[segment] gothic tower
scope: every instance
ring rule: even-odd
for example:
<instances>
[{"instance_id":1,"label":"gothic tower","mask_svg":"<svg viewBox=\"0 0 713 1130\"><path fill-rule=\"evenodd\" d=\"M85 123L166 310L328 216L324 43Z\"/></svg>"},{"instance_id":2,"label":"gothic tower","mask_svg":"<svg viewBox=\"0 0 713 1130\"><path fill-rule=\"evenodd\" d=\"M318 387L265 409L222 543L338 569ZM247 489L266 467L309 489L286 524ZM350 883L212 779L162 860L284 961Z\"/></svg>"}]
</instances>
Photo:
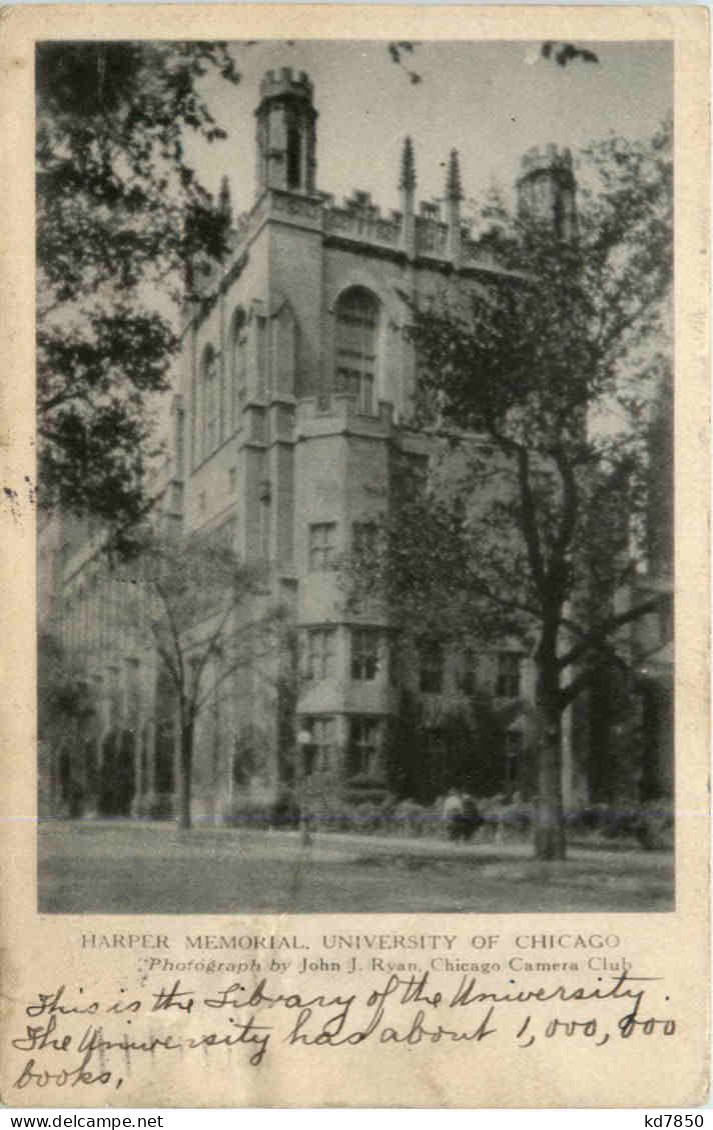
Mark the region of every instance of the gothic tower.
<instances>
[{"instance_id":1,"label":"gothic tower","mask_svg":"<svg viewBox=\"0 0 713 1130\"><path fill-rule=\"evenodd\" d=\"M566 148L560 151L555 145L551 144L542 149L534 147L523 156L521 164L521 175L517 181L518 203L518 212L521 218L530 217L544 223L551 223L556 237L563 240L573 239L577 233L576 184L570 150Z\"/></svg>"},{"instance_id":2,"label":"gothic tower","mask_svg":"<svg viewBox=\"0 0 713 1130\"><path fill-rule=\"evenodd\" d=\"M315 192L316 156L316 120L318 115L313 105L313 86L305 72L293 72L291 68L281 68L267 72L261 83L261 99L256 111L257 125L257 190L260 195L267 187L309 194Z\"/></svg>"}]
</instances>

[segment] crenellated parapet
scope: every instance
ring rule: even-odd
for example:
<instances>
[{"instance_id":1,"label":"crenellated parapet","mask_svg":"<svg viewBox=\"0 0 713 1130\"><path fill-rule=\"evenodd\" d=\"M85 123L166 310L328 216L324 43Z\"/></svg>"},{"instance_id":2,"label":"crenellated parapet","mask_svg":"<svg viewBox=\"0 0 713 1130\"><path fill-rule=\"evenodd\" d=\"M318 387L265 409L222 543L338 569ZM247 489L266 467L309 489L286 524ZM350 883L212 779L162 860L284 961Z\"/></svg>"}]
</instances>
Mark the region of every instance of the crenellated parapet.
<instances>
[{"instance_id":1,"label":"crenellated parapet","mask_svg":"<svg viewBox=\"0 0 713 1130\"><path fill-rule=\"evenodd\" d=\"M286 67L267 71L262 81L256 114L258 171L256 200L251 210L239 217L231 233L229 262L200 274L206 265L196 264L195 291L207 301L242 271L255 238L273 221L320 235L326 244L363 249L364 253L417 262L422 259L440 270L501 272L490 253L482 250L461 213L464 190L458 151L451 150L447 161L443 195L437 200L416 201L416 151L412 138L404 138L398 170L399 209L383 213L368 191L358 189L340 203L316 187L316 117L313 84L305 72ZM550 225L557 238L574 238L577 230L576 183L571 150L551 144L532 148L523 155L517 185L519 215L531 215ZM227 183L222 184L219 208L228 221L232 212ZM205 313L199 302L187 310L187 320Z\"/></svg>"},{"instance_id":2,"label":"crenellated parapet","mask_svg":"<svg viewBox=\"0 0 713 1130\"><path fill-rule=\"evenodd\" d=\"M387 247L398 247L402 220L401 212L392 212L389 217L382 216L381 209L373 203L368 192L356 191L340 206L329 206L324 209L324 229L326 234L336 234L352 239Z\"/></svg>"},{"instance_id":3,"label":"crenellated parapet","mask_svg":"<svg viewBox=\"0 0 713 1130\"><path fill-rule=\"evenodd\" d=\"M574 178L572 153L569 148L565 147L561 149L555 144L549 144L541 147L536 146L529 149L521 158L520 171L520 180L527 177L541 172L556 173L569 178Z\"/></svg>"},{"instance_id":4,"label":"crenellated parapet","mask_svg":"<svg viewBox=\"0 0 713 1130\"><path fill-rule=\"evenodd\" d=\"M314 94L314 86L306 72L293 70L290 66L268 70L261 81L260 92L261 99L280 97L287 95L302 97L311 102Z\"/></svg>"}]
</instances>

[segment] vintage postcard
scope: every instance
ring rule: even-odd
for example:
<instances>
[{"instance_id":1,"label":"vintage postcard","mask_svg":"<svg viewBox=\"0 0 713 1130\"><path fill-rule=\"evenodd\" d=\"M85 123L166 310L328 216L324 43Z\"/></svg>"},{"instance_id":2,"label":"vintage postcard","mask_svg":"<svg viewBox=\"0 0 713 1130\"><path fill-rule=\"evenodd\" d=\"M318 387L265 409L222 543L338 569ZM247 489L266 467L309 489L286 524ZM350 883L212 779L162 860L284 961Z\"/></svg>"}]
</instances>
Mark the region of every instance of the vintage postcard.
<instances>
[{"instance_id":1,"label":"vintage postcard","mask_svg":"<svg viewBox=\"0 0 713 1130\"><path fill-rule=\"evenodd\" d=\"M2 747L3 751L2 1100L8 1107L535 1107L698 1106L709 1090L708 430L709 426L708 24L702 7L356 7L219 5L6 7L0 20L0 335L3 347Z\"/></svg>"}]
</instances>

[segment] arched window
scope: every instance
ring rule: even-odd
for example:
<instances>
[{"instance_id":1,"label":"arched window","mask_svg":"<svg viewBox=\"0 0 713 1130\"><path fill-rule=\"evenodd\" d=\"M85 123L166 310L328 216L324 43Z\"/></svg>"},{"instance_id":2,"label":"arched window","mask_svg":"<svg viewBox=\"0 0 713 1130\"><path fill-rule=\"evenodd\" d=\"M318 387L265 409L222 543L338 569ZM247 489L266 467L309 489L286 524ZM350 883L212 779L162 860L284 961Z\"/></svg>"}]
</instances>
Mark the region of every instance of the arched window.
<instances>
[{"instance_id":1,"label":"arched window","mask_svg":"<svg viewBox=\"0 0 713 1130\"><path fill-rule=\"evenodd\" d=\"M202 374L203 439L202 454L205 459L215 448L218 442L219 410L219 396L216 358L214 349L210 345L205 348L203 357Z\"/></svg>"},{"instance_id":2,"label":"arched window","mask_svg":"<svg viewBox=\"0 0 713 1130\"><path fill-rule=\"evenodd\" d=\"M190 406L190 456L191 466L195 467L200 459L200 381L194 365L193 367L190 391L191 395Z\"/></svg>"},{"instance_id":3,"label":"arched window","mask_svg":"<svg viewBox=\"0 0 713 1130\"><path fill-rule=\"evenodd\" d=\"M234 313L231 325L230 342L230 427L231 433L235 431L239 424L246 395L247 375L247 336L244 311L239 307Z\"/></svg>"},{"instance_id":4,"label":"arched window","mask_svg":"<svg viewBox=\"0 0 713 1130\"><path fill-rule=\"evenodd\" d=\"M356 397L358 411L364 414L373 414L375 410L375 390L379 304L377 299L368 291L357 286L345 292L339 299L336 309L336 391L348 392Z\"/></svg>"},{"instance_id":5,"label":"arched window","mask_svg":"<svg viewBox=\"0 0 713 1130\"><path fill-rule=\"evenodd\" d=\"M296 329L294 315L289 303L285 302L271 321L271 353L272 357L271 374L271 387L274 391L291 394L295 392Z\"/></svg>"},{"instance_id":6,"label":"arched window","mask_svg":"<svg viewBox=\"0 0 713 1130\"><path fill-rule=\"evenodd\" d=\"M84 585L80 585L78 592L78 639L77 643L79 648L83 648L87 642L88 611L87 604L87 593Z\"/></svg>"}]
</instances>

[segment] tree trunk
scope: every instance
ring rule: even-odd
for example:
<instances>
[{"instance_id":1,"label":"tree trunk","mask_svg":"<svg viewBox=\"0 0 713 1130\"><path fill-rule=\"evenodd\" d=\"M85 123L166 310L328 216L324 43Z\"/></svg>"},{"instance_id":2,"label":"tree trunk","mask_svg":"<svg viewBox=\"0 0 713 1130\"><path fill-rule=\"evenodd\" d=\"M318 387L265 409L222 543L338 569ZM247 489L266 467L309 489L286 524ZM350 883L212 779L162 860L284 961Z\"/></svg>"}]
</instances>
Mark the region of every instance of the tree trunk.
<instances>
[{"instance_id":1,"label":"tree trunk","mask_svg":"<svg viewBox=\"0 0 713 1130\"><path fill-rule=\"evenodd\" d=\"M537 706L539 726L537 769L537 801L535 819L534 853L537 859L546 860L564 859L566 854L563 817L562 788L561 712L559 701L559 675L554 634L546 632L538 650Z\"/></svg>"},{"instance_id":2,"label":"tree trunk","mask_svg":"<svg viewBox=\"0 0 713 1130\"><path fill-rule=\"evenodd\" d=\"M192 786L192 769L194 728L193 721L181 724L180 767L178 828L188 830L192 827L191 810Z\"/></svg>"}]
</instances>

